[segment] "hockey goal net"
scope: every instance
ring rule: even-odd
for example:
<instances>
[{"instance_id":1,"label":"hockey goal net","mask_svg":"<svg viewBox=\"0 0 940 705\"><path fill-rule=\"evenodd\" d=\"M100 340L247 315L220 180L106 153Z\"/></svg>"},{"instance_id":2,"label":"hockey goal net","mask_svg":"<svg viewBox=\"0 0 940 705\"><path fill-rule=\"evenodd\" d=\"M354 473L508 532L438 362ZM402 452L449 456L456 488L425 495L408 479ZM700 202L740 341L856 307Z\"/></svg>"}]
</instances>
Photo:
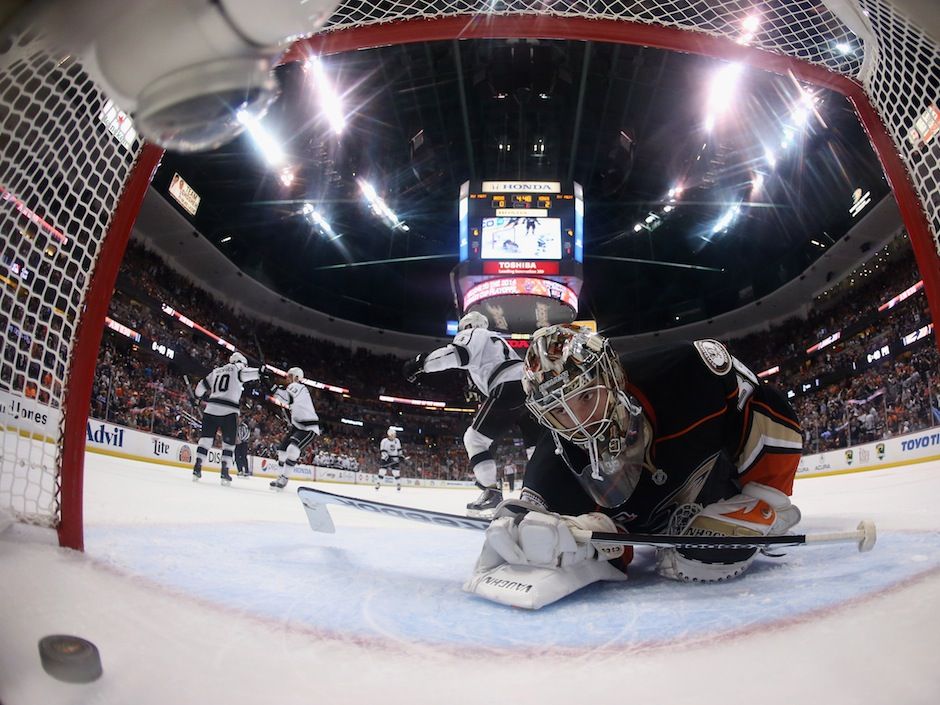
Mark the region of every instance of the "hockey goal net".
<instances>
[{"instance_id":1,"label":"hockey goal net","mask_svg":"<svg viewBox=\"0 0 940 705\"><path fill-rule=\"evenodd\" d=\"M81 549L84 446L96 357L111 291L132 224L161 153L137 138L132 126L84 72L81 65L28 30L0 39L0 223L3 249L0 270L0 314L4 333L0 357L0 508L27 523L57 528L61 544ZM334 52L388 44L430 40L515 37L622 42L697 53L743 62L839 91L852 99L894 190L923 275L934 321L940 311L940 134L940 47L887 0L460 0L376 2L348 0L340 5L322 32L293 46L284 59L298 58L309 52Z\"/></svg>"}]
</instances>

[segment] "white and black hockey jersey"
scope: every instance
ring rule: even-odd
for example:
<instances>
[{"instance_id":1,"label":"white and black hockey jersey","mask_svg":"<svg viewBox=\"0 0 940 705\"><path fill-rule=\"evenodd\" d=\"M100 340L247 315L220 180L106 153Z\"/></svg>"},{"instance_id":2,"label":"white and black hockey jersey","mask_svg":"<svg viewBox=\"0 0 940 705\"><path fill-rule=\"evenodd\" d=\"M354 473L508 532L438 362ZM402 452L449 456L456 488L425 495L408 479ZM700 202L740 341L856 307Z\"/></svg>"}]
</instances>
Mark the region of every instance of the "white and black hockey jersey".
<instances>
[{"instance_id":1,"label":"white and black hockey jersey","mask_svg":"<svg viewBox=\"0 0 940 705\"><path fill-rule=\"evenodd\" d=\"M273 392L274 396L289 405L292 425L300 430L313 431L319 434L319 420L307 387L299 382L293 382L285 388L280 388Z\"/></svg>"},{"instance_id":2,"label":"white and black hockey jersey","mask_svg":"<svg viewBox=\"0 0 940 705\"><path fill-rule=\"evenodd\" d=\"M401 442L399 438L391 439L385 436L380 443L380 456L382 461L399 462L401 458Z\"/></svg>"},{"instance_id":3,"label":"white and black hockey jersey","mask_svg":"<svg viewBox=\"0 0 940 705\"><path fill-rule=\"evenodd\" d=\"M219 416L224 416L238 412L244 383L260 379L258 368L241 367L230 363L214 369L203 379L197 384L195 392L198 397L202 398L208 395L204 408L204 413Z\"/></svg>"},{"instance_id":4,"label":"white and black hockey jersey","mask_svg":"<svg viewBox=\"0 0 940 705\"><path fill-rule=\"evenodd\" d=\"M467 370L475 386L485 395L489 396L491 390L500 384L511 381L521 381L523 366L522 361L514 350L499 335L482 328L474 328L462 331L455 337L453 343L433 351L425 358L423 367L425 372L437 372L447 369L458 368Z\"/></svg>"}]
</instances>

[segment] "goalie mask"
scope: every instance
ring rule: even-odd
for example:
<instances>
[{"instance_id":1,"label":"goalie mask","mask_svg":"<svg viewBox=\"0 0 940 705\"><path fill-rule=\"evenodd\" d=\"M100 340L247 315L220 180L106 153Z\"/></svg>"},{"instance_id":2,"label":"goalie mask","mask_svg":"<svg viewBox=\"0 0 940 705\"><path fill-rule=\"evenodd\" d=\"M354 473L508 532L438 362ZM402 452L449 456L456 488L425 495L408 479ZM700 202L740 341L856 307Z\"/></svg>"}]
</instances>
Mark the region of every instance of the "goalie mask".
<instances>
[{"instance_id":1,"label":"goalie mask","mask_svg":"<svg viewBox=\"0 0 940 705\"><path fill-rule=\"evenodd\" d=\"M626 380L619 358L606 338L589 330L566 325L555 325L536 331L526 355L523 376L527 407L540 423L551 431L557 447L561 449L560 439L564 439L585 450L590 460L590 468L572 468L584 488L597 503L605 507L617 507L631 496L641 476L651 429L638 402L625 391Z\"/></svg>"}]
</instances>

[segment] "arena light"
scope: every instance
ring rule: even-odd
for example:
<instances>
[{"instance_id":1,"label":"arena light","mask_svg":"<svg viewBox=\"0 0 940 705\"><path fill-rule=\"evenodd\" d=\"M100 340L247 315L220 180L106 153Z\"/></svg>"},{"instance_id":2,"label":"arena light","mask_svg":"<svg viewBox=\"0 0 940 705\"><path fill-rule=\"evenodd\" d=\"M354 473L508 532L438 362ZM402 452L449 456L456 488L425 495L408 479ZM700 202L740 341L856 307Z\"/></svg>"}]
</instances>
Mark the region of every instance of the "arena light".
<instances>
[{"instance_id":1,"label":"arena light","mask_svg":"<svg viewBox=\"0 0 940 705\"><path fill-rule=\"evenodd\" d=\"M306 203L303 207L303 212L306 217L327 236L331 239L335 239L342 236L335 233L330 224L316 209L312 204Z\"/></svg>"},{"instance_id":2,"label":"arena light","mask_svg":"<svg viewBox=\"0 0 940 705\"><path fill-rule=\"evenodd\" d=\"M341 418L341 423L354 426L360 427L364 427L364 422L359 420L354 420L345 418Z\"/></svg>"},{"instance_id":3,"label":"arena light","mask_svg":"<svg viewBox=\"0 0 940 705\"><path fill-rule=\"evenodd\" d=\"M765 160L770 168L772 169L776 166L777 162L776 154L773 150L769 148L765 148L764 156Z\"/></svg>"},{"instance_id":4,"label":"arena light","mask_svg":"<svg viewBox=\"0 0 940 705\"><path fill-rule=\"evenodd\" d=\"M317 91L321 109L334 133L338 135L342 133L346 123L343 113L342 102L326 74L323 64L319 57L314 56L305 63L312 70L317 86Z\"/></svg>"},{"instance_id":5,"label":"arena light","mask_svg":"<svg viewBox=\"0 0 940 705\"><path fill-rule=\"evenodd\" d=\"M712 234L716 234L727 230L733 223L740 212L740 206L736 204L725 211L712 228Z\"/></svg>"},{"instance_id":6,"label":"arena light","mask_svg":"<svg viewBox=\"0 0 940 705\"><path fill-rule=\"evenodd\" d=\"M408 226L402 221L398 217L378 194L371 183L363 179L357 179L360 189L373 211L393 229L409 230Z\"/></svg>"},{"instance_id":7,"label":"arena light","mask_svg":"<svg viewBox=\"0 0 940 705\"><path fill-rule=\"evenodd\" d=\"M226 236L220 240L220 244L223 244L228 242L232 240L232 236Z\"/></svg>"},{"instance_id":8,"label":"arena light","mask_svg":"<svg viewBox=\"0 0 940 705\"><path fill-rule=\"evenodd\" d=\"M282 166L286 160L285 153L269 131L264 128L256 116L245 110L239 110L236 115L238 120L244 125L246 130L265 159L272 166Z\"/></svg>"},{"instance_id":9,"label":"arena light","mask_svg":"<svg viewBox=\"0 0 940 705\"><path fill-rule=\"evenodd\" d=\"M841 55L848 55L853 53L853 49L852 45L846 42L838 42L835 44L835 48Z\"/></svg>"},{"instance_id":10,"label":"arena light","mask_svg":"<svg viewBox=\"0 0 940 705\"><path fill-rule=\"evenodd\" d=\"M763 378L771 376L780 372L780 366L774 366L761 372L757 373L758 378Z\"/></svg>"},{"instance_id":11,"label":"arena light","mask_svg":"<svg viewBox=\"0 0 940 705\"><path fill-rule=\"evenodd\" d=\"M743 69L743 65L739 63L730 63L720 68L715 74L709 84L708 94L706 102L706 109L705 130L711 130L719 118L730 109L737 89L737 84Z\"/></svg>"}]
</instances>

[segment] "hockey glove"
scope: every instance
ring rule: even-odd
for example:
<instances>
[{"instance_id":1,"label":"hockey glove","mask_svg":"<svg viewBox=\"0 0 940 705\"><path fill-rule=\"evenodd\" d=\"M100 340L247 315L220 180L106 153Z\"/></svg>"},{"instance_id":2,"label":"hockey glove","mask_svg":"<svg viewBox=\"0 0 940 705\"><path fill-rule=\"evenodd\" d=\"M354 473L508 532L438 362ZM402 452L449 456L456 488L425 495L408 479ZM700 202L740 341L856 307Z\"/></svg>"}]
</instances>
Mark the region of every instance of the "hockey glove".
<instances>
[{"instance_id":1,"label":"hockey glove","mask_svg":"<svg viewBox=\"0 0 940 705\"><path fill-rule=\"evenodd\" d=\"M424 372L423 368L427 353L422 353L413 358L409 359L404 363L403 370L403 375L406 380L411 383L415 382L419 374Z\"/></svg>"},{"instance_id":2,"label":"hockey glove","mask_svg":"<svg viewBox=\"0 0 940 705\"><path fill-rule=\"evenodd\" d=\"M669 533L694 536L711 536L720 535L750 537L784 534L800 521L800 511L784 493L774 488L757 483L749 483L742 488L741 494L711 504L703 508L699 505L681 505L674 513L670 521ZM732 578L744 573L755 557L758 549L716 549L669 548L657 550L657 570L663 577L686 582L717 582Z\"/></svg>"}]
</instances>

